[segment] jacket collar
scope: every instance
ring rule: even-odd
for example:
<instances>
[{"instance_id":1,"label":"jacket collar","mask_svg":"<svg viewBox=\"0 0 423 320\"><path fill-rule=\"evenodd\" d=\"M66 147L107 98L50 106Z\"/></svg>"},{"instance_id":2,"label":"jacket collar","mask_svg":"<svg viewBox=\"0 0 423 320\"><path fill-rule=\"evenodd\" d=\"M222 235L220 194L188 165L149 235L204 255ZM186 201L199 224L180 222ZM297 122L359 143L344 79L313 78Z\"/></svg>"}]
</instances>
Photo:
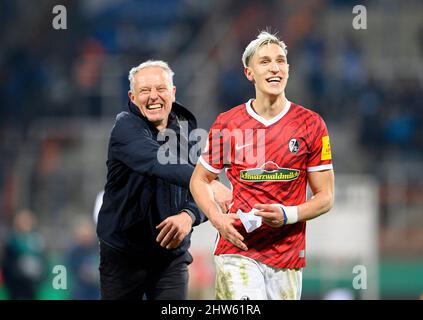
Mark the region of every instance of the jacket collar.
<instances>
[{"instance_id":1,"label":"jacket collar","mask_svg":"<svg viewBox=\"0 0 423 320\"><path fill-rule=\"evenodd\" d=\"M173 119L182 117L186 120L195 128L197 127L197 123L196 119L192 113L178 102L176 101L172 103L172 109L170 115L169 113L169 117L170 123ZM144 121L151 127L157 130L153 124L143 115L142 114L137 106L130 100L128 100L128 111L136 115L142 119Z\"/></svg>"}]
</instances>

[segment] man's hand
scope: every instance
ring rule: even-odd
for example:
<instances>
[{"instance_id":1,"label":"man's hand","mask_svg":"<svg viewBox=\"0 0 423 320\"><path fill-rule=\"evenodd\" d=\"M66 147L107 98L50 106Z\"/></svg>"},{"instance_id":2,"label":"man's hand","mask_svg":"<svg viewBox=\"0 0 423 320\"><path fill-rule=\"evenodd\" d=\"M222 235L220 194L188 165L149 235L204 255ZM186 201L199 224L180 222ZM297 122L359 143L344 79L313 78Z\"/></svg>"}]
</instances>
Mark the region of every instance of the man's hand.
<instances>
[{"instance_id":1,"label":"man's hand","mask_svg":"<svg viewBox=\"0 0 423 320\"><path fill-rule=\"evenodd\" d=\"M212 188L215 202L218 204L222 211L224 213L228 212L232 199L232 193L230 189L220 182L216 180L213 180L210 184Z\"/></svg>"},{"instance_id":2,"label":"man's hand","mask_svg":"<svg viewBox=\"0 0 423 320\"><path fill-rule=\"evenodd\" d=\"M215 227L224 238L239 248L246 251L248 249L244 242L243 243L244 238L236 229L233 225L234 222L240 218L235 214L223 214L219 216L219 221L212 222L213 226Z\"/></svg>"},{"instance_id":3,"label":"man's hand","mask_svg":"<svg viewBox=\"0 0 423 320\"><path fill-rule=\"evenodd\" d=\"M280 227L284 225L284 215L282 209L279 205L275 204L255 204L254 207L260 211L255 212L254 214L258 216L261 216L263 222L271 227L275 228Z\"/></svg>"},{"instance_id":4,"label":"man's hand","mask_svg":"<svg viewBox=\"0 0 423 320\"><path fill-rule=\"evenodd\" d=\"M158 225L155 227L160 231L156 239L157 243L158 241L162 247L166 247L166 249L173 249L178 247L183 240L189 233L192 227L192 220L188 213L184 211L180 213L169 217L164 220Z\"/></svg>"}]
</instances>

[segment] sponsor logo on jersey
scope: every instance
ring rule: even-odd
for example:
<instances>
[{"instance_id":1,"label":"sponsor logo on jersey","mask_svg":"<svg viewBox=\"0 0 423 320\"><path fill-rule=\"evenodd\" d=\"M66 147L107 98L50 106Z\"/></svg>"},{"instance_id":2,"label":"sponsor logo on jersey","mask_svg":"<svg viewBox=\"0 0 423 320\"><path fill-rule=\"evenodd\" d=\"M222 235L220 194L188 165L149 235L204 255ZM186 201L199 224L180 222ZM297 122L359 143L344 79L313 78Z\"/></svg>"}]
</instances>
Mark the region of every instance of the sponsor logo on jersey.
<instances>
[{"instance_id":1,"label":"sponsor logo on jersey","mask_svg":"<svg viewBox=\"0 0 423 320\"><path fill-rule=\"evenodd\" d=\"M297 153L299 150L299 142L294 138L289 141L289 149L291 153Z\"/></svg>"},{"instance_id":2,"label":"sponsor logo on jersey","mask_svg":"<svg viewBox=\"0 0 423 320\"><path fill-rule=\"evenodd\" d=\"M268 161L259 168L254 168L240 171L240 180L245 181L257 182L266 181L291 181L297 179L300 173L300 170L287 168L282 168L272 161Z\"/></svg>"},{"instance_id":3,"label":"sponsor logo on jersey","mask_svg":"<svg viewBox=\"0 0 423 320\"><path fill-rule=\"evenodd\" d=\"M322 145L321 160L331 160L332 158L331 154L331 150L329 136L323 136L322 139Z\"/></svg>"}]
</instances>

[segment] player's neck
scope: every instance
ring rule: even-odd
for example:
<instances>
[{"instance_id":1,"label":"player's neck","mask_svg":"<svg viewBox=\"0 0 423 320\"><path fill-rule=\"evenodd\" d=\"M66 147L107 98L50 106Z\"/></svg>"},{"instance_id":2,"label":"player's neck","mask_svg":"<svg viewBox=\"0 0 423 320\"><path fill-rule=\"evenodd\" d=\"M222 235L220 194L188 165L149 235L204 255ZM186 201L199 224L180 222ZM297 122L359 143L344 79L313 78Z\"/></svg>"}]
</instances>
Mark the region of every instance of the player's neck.
<instances>
[{"instance_id":1,"label":"player's neck","mask_svg":"<svg viewBox=\"0 0 423 320\"><path fill-rule=\"evenodd\" d=\"M255 112L262 117L268 120L273 118L282 112L286 105L286 98L284 93L276 97L269 96L257 95L256 99L252 102L252 106Z\"/></svg>"}]
</instances>

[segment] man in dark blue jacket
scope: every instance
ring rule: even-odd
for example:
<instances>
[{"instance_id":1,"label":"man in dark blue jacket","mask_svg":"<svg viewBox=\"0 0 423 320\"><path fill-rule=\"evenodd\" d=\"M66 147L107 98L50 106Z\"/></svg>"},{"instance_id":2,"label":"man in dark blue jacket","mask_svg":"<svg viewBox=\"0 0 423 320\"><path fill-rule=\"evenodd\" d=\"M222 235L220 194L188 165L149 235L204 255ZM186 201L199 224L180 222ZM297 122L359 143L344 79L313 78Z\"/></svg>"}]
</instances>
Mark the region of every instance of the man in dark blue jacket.
<instances>
[{"instance_id":1,"label":"man in dark blue jacket","mask_svg":"<svg viewBox=\"0 0 423 320\"><path fill-rule=\"evenodd\" d=\"M100 242L100 279L102 299L187 299L188 267L192 260L189 250L192 227L204 222L207 218L198 209L189 191L189 182L195 165L184 146L193 147L188 138L190 132L197 127L195 117L186 109L175 101L176 88L173 84L173 72L165 62L149 60L131 69L129 76L130 84L128 109L118 115L110 136L107 165L108 170L103 201L98 218L97 232ZM229 190L216 180L213 190L217 201L225 206L231 198ZM176 137L173 142L165 137ZM178 160L169 162L169 158Z\"/></svg>"}]
</instances>

